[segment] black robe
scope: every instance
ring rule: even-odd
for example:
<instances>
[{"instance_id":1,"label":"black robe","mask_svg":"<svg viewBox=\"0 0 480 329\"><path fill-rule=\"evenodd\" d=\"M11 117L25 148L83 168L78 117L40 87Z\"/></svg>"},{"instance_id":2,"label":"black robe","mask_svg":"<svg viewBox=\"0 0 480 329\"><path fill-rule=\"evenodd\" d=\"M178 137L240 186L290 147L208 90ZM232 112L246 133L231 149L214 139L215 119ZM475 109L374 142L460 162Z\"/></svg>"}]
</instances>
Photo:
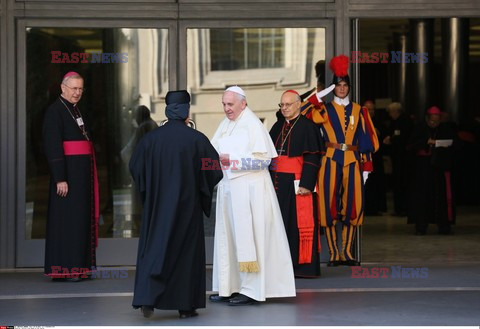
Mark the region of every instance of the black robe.
<instances>
[{"instance_id":1,"label":"black robe","mask_svg":"<svg viewBox=\"0 0 480 329\"><path fill-rule=\"evenodd\" d=\"M407 194L409 182L409 173L411 170L411 160L407 151L407 147L413 127L413 122L406 114L402 114L395 120L391 120L389 126L388 126L386 135L390 136L391 144L387 149L390 153L392 168L392 182L394 205L394 213L397 215L406 215L408 204L408 199Z\"/></svg>"},{"instance_id":2,"label":"black robe","mask_svg":"<svg viewBox=\"0 0 480 329\"><path fill-rule=\"evenodd\" d=\"M174 310L189 310L205 307L206 282L203 212L209 217L212 201L213 189L223 176L221 170L202 170L202 158L219 161L217 153L205 135L185 125L183 120L171 120L166 124L145 135L135 149L129 164L130 171L140 193L143 204L143 210L137 260L133 306L137 308L143 305L152 306L159 309Z\"/></svg>"},{"instance_id":3,"label":"black robe","mask_svg":"<svg viewBox=\"0 0 480 329\"><path fill-rule=\"evenodd\" d=\"M283 152L279 152L282 146L282 129L284 129L284 136L287 136L288 131L295 121L293 118L288 125L282 116L273 126L270 131L270 135L279 155L283 155L291 157L303 156L304 162L299 186L314 191L317 180L321 157L321 152L324 148L319 128L311 121L301 115L288 136L283 146ZM294 269L295 275L299 277L316 277L320 276L320 262L318 250L319 244L317 205L317 195L313 192L314 233L314 237L312 251L312 262L307 264L299 264L299 230L297 225L296 202L296 196L294 188L295 175L290 173L279 173L271 170L272 178L277 195L289 243Z\"/></svg>"},{"instance_id":4,"label":"black robe","mask_svg":"<svg viewBox=\"0 0 480 329\"><path fill-rule=\"evenodd\" d=\"M49 198L46 237L45 264L44 273L56 277L51 272L57 272L54 267L60 267L62 272L70 273L77 271L87 272L96 266L95 247L95 230L93 184L92 178L93 162L92 155L78 155L64 156L63 141L82 141L86 140L76 122L72 117L73 105L62 98L64 105L59 98L47 110L44 118L43 129L44 148L51 175L49 191ZM56 183L66 181L68 185L68 192L66 197L58 197ZM91 136L87 119L83 117L88 136ZM69 107L70 113L65 106Z\"/></svg>"},{"instance_id":5,"label":"black robe","mask_svg":"<svg viewBox=\"0 0 480 329\"><path fill-rule=\"evenodd\" d=\"M429 223L437 224L439 229L439 233L449 233L451 224L455 223L455 202L453 193L451 171L453 160L453 146L448 148L435 148L431 147L426 143L429 138L437 140L442 139L455 139L454 131L446 124L442 123L436 128L429 128L426 123L420 123L412 133L408 148L412 151L415 156L413 173L410 190L410 202L408 212L408 223L415 223L417 231L424 234ZM447 196L451 197L449 201Z\"/></svg>"}]
</instances>

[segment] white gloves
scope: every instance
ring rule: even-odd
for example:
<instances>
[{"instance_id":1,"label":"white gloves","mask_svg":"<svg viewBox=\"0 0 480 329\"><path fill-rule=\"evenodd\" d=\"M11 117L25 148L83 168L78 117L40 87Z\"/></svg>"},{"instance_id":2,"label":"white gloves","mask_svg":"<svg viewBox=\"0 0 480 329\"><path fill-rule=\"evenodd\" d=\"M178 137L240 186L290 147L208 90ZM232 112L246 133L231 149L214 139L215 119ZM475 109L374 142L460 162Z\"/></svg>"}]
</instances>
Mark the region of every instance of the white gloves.
<instances>
[{"instance_id":1,"label":"white gloves","mask_svg":"<svg viewBox=\"0 0 480 329\"><path fill-rule=\"evenodd\" d=\"M363 177L363 183L365 184L367 180L370 173L370 172L365 171L362 173Z\"/></svg>"},{"instance_id":2,"label":"white gloves","mask_svg":"<svg viewBox=\"0 0 480 329\"><path fill-rule=\"evenodd\" d=\"M328 94L335 88L335 84L333 84L328 87L329 88L324 89L316 94L317 98L320 103L323 102L322 99L322 98Z\"/></svg>"}]
</instances>

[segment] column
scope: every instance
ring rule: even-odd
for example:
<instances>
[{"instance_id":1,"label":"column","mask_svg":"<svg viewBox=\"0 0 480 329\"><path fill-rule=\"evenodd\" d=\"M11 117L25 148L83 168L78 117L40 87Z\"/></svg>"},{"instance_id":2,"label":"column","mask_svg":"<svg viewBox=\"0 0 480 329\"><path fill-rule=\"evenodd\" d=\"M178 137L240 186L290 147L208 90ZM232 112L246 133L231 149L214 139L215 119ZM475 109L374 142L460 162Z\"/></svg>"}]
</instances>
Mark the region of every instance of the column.
<instances>
[{"instance_id":1,"label":"column","mask_svg":"<svg viewBox=\"0 0 480 329\"><path fill-rule=\"evenodd\" d=\"M465 107L468 87L466 87L467 83L468 52L469 48L469 18L446 18L441 20L442 44L442 59L443 79L442 92L443 96L442 109L450 114L450 119L458 124L469 118L468 117L468 109Z\"/></svg>"}]
</instances>

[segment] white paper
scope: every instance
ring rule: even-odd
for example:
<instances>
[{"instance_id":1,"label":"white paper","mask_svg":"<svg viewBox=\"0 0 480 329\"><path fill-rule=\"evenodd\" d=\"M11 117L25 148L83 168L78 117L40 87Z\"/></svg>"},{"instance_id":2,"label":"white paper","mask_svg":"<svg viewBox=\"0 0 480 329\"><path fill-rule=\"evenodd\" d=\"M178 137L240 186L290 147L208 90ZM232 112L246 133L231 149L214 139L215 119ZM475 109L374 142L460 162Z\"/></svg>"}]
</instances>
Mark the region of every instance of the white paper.
<instances>
[{"instance_id":1,"label":"white paper","mask_svg":"<svg viewBox=\"0 0 480 329\"><path fill-rule=\"evenodd\" d=\"M452 145L453 141L452 139L439 139L435 141L435 147L450 147Z\"/></svg>"}]
</instances>

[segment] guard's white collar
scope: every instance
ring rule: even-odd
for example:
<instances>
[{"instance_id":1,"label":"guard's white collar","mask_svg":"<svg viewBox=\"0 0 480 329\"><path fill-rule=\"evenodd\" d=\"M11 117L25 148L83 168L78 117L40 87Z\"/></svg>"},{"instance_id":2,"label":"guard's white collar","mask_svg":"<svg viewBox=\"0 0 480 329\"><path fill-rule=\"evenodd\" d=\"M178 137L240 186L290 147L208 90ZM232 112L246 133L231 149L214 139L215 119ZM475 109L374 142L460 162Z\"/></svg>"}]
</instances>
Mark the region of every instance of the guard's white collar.
<instances>
[{"instance_id":1,"label":"guard's white collar","mask_svg":"<svg viewBox=\"0 0 480 329\"><path fill-rule=\"evenodd\" d=\"M346 106L350 103L349 98L347 95L346 97L342 99L336 96L334 96L334 102L340 105Z\"/></svg>"}]
</instances>

